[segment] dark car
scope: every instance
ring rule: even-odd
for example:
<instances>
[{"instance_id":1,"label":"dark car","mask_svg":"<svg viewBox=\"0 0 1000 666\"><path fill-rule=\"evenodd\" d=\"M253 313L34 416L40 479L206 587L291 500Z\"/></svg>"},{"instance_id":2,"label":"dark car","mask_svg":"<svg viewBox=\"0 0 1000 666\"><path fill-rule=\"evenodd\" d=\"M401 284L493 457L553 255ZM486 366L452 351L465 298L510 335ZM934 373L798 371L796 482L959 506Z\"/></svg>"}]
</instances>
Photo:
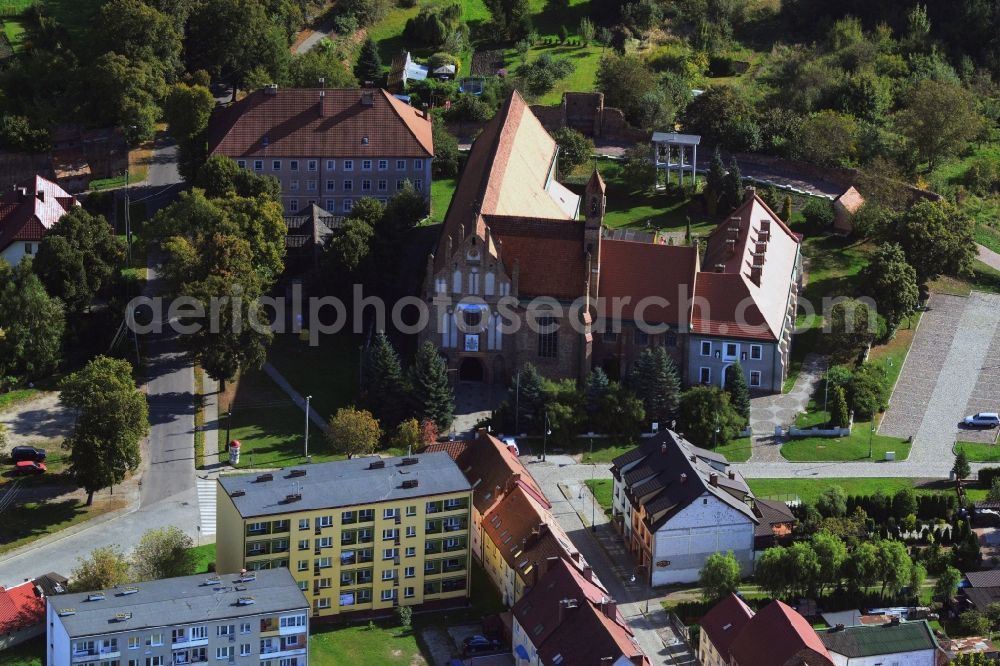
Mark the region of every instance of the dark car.
<instances>
[{"instance_id":1,"label":"dark car","mask_svg":"<svg viewBox=\"0 0 1000 666\"><path fill-rule=\"evenodd\" d=\"M482 635L474 635L466 638L463 642L463 652L466 654L490 651L494 651L499 649L499 641L490 639Z\"/></svg>"},{"instance_id":2,"label":"dark car","mask_svg":"<svg viewBox=\"0 0 1000 666\"><path fill-rule=\"evenodd\" d=\"M17 446L12 449L11 454L12 462L17 463L23 461L30 461L41 462L46 459L46 450L28 446Z\"/></svg>"},{"instance_id":3,"label":"dark car","mask_svg":"<svg viewBox=\"0 0 1000 666\"><path fill-rule=\"evenodd\" d=\"M25 475L29 474L38 475L46 472L46 466L42 463L31 461L22 461L15 464L15 467L13 471L15 475Z\"/></svg>"}]
</instances>

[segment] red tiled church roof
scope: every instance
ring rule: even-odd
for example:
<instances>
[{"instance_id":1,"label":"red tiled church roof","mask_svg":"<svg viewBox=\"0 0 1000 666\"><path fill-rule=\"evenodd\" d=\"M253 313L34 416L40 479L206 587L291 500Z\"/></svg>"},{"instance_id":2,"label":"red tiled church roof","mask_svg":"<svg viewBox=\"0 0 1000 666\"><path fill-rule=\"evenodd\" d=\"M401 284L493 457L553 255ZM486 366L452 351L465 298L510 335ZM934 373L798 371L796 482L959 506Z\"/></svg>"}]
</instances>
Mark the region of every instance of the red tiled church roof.
<instances>
[{"instance_id":1,"label":"red tiled church roof","mask_svg":"<svg viewBox=\"0 0 1000 666\"><path fill-rule=\"evenodd\" d=\"M604 239L601 243L601 272L599 286L599 297L606 299L606 308L612 308L612 299L629 297L630 301L621 308L621 317L626 320L636 319L636 307L643 300L652 297L665 299L669 304L665 307L651 301L640 314L643 321L658 324L665 323L677 327L686 327L688 320L688 309L698 267L698 248Z\"/></svg>"},{"instance_id":2,"label":"red tiled church roof","mask_svg":"<svg viewBox=\"0 0 1000 666\"><path fill-rule=\"evenodd\" d=\"M500 256L508 275L512 275L515 258L518 262L519 278L518 292L522 296L547 296L562 299L573 300L582 296L585 290L586 262L584 251L584 224L576 221L485 215L483 219L489 227L494 239L503 243Z\"/></svg>"},{"instance_id":3,"label":"red tiled church roof","mask_svg":"<svg viewBox=\"0 0 1000 666\"><path fill-rule=\"evenodd\" d=\"M364 157L431 157L433 153L431 122L419 112L382 89L281 89L274 91L259 90L213 115L209 127L209 153L234 157ZM371 105L362 103L362 95L371 95Z\"/></svg>"}]
</instances>

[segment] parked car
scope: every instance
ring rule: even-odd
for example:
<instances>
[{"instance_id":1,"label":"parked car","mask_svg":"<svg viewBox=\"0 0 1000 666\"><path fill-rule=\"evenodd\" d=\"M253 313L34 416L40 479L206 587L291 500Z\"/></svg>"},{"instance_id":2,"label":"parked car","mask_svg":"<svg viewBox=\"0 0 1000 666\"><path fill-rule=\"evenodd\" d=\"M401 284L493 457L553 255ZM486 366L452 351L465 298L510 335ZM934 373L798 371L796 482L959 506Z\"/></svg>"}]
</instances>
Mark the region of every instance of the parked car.
<instances>
[{"instance_id":1,"label":"parked car","mask_svg":"<svg viewBox=\"0 0 1000 666\"><path fill-rule=\"evenodd\" d=\"M986 427L990 428L1000 426L1000 415L995 412L981 412L967 417L964 420L965 426Z\"/></svg>"},{"instance_id":2,"label":"parked car","mask_svg":"<svg viewBox=\"0 0 1000 666\"><path fill-rule=\"evenodd\" d=\"M499 641L490 639L482 635L477 634L469 637L463 640L463 652L466 654L490 651L494 651L499 649Z\"/></svg>"},{"instance_id":3,"label":"parked car","mask_svg":"<svg viewBox=\"0 0 1000 666\"><path fill-rule=\"evenodd\" d=\"M45 473L47 468L44 463L32 461L21 461L16 463L13 471L15 475L27 475L25 474L37 475Z\"/></svg>"},{"instance_id":4,"label":"parked car","mask_svg":"<svg viewBox=\"0 0 1000 666\"><path fill-rule=\"evenodd\" d=\"M17 446L12 449L11 454L12 461L16 463L23 461L30 461L41 462L46 459L46 450L28 446Z\"/></svg>"}]
</instances>

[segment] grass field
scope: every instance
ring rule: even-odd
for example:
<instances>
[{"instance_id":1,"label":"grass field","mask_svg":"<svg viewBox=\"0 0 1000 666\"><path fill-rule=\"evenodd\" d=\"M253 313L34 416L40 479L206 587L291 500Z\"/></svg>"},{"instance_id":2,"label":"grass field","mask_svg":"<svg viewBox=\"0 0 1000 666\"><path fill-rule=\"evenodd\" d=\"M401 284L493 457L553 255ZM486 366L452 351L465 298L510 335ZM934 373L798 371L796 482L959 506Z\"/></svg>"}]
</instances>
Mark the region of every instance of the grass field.
<instances>
[{"instance_id":1,"label":"grass field","mask_svg":"<svg viewBox=\"0 0 1000 666\"><path fill-rule=\"evenodd\" d=\"M0 410L4 409L31 398L39 393L39 389L29 388L17 389L4 393L0 393Z\"/></svg>"},{"instance_id":2,"label":"grass field","mask_svg":"<svg viewBox=\"0 0 1000 666\"><path fill-rule=\"evenodd\" d=\"M3 31L15 54L23 48L23 44L25 32L25 26L23 22L17 18L7 18L2 19Z\"/></svg>"},{"instance_id":3,"label":"grass field","mask_svg":"<svg viewBox=\"0 0 1000 666\"><path fill-rule=\"evenodd\" d=\"M338 409L353 402L358 390L359 353L362 339L347 333L334 335L320 335L318 346L313 347L293 334L276 335L268 355L269 361L302 396L312 395L311 407L323 418L327 419Z\"/></svg>"},{"instance_id":4,"label":"grass field","mask_svg":"<svg viewBox=\"0 0 1000 666\"><path fill-rule=\"evenodd\" d=\"M597 502L610 518L611 513L613 486L613 481L609 479L596 479L592 480L586 480L585 483L593 494Z\"/></svg>"},{"instance_id":5,"label":"grass field","mask_svg":"<svg viewBox=\"0 0 1000 666\"><path fill-rule=\"evenodd\" d=\"M931 290L937 292L965 296L969 295L973 290L991 293L1000 293L1000 272L978 260L973 262L970 276L959 278L943 276L929 283Z\"/></svg>"},{"instance_id":6,"label":"grass field","mask_svg":"<svg viewBox=\"0 0 1000 666\"><path fill-rule=\"evenodd\" d=\"M196 564L195 573L209 573L209 564L215 563L216 553L216 544L205 544L207 545L197 546L191 549L196 558Z\"/></svg>"},{"instance_id":7,"label":"grass field","mask_svg":"<svg viewBox=\"0 0 1000 666\"><path fill-rule=\"evenodd\" d=\"M435 223L439 223L443 222L457 185L457 178L437 178L433 180L431 190L431 214L429 218L430 222Z\"/></svg>"},{"instance_id":8,"label":"grass field","mask_svg":"<svg viewBox=\"0 0 1000 666\"><path fill-rule=\"evenodd\" d=\"M404 629L392 621L376 623L371 627L367 624L343 627L316 627L311 633L309 643L309 660L318 664L336 664L340 666L366 666L370 664L397 664L411 666L429 663L428 658L422 653L413 629Z\"/></svg>"},{"instance_id":9,"label":"grass field","mask_svg":"<svg viewBox=\"0 0 1000 666\"><path fill-rule=\"evenodd\" d=\"M813 502L825 490L834 485L842 488L847 495L872 495L878 490L890 495L903 488L914 488L916 492L939 492L946 489L942 486L932 488L916 486L914 478L873 477L869 478L806 479L802 478L777 478L769 479L747 478L747 482L753 492L760 498L788 499L796 496L805 502Z\"/></svg>"},{"instance_id":10,"label":"grass field","mask_svg":"<svg viewBox=\"0 0 1000 666\"><path fill-rule=\"evenodd\" d=\"M751 454L752 441L752 437L745 437L732 440L711 450L715 452L723 455L731 462L744 462L748 460Z\"/></svg>"},{"instance_id":11,"label":"grass field","mask_svg":"<svg viewBox=\"0 0 1000 666\"><path fill-rule=\"evenodd\" d=\"M964 451L970 461L977 462L1000 462L1000 445L995 444L986 444L974 442L969 442L957 441L955 447L956 454L960 450Z\"/></svg>"},{"instance_id":12,"label":"grass field","mask_svg":"<svg viewBox=\"0 0 1000 666\"><path fill-rule=\"evenodd\" d=\"M873 461L883 461L886 451L894 451L898 461L908 457L911 445L900 438L890 437L871 432L871 421L855 423L849 436L840 438L811 437L790 440L781 447L781 455L790 461L843 461L867 459L869 450L869 438L871 439L872 457ZM822 411L823 417L824 422L828 418Z\"/></svg>"},{"instance_id":13,"label":"grass field","mask_svg":"<svg viewBox=\"0 0 1000 666\"><path fill-rule=\"evenodd\" d=\"M44 502L30 502L21 504L14 510L5 512L4 518L0 523L0 555L23 546L37 539L56 532L124 506L125 501L103 501L95 500L95 504L89 507L77 499L67 499Z\"/></svg>"}]
</instances>

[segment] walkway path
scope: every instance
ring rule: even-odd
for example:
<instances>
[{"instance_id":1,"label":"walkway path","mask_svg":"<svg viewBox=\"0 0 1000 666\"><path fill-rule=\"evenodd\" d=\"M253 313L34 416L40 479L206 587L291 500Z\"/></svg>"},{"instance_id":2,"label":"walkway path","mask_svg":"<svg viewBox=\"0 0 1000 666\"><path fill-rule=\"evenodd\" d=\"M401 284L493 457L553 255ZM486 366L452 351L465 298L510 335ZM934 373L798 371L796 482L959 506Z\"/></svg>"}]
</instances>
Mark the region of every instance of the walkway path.
<instances>
[{"instance_id":1,"label":"walkway path","mask_svg":"<svg viewBox=\"0 0 1000 666\"><path fill-rule=\"evenodd\" d=\"M980 261L994 269L1000 270L1000 254L982 245L977 244L978 258Z\"/></svg>"},{"instance_id":2,"label":"walkway path","mask_svg":"<svg viewBox=\"0 0 1000 666\"><path fill-rule=\"evenodd\" d=\"M805 411L818 383L821 379L826 363L825 358L817 354L808 354L803 361L802 367L790 393L756 397L751 399L750 423L753 435L750 463L779 462L783 460L780 454L780 441L776 440L774 433L776 426L788 427L794 423L795 416L799 413Z\"/></svg>"}]
</instances>

